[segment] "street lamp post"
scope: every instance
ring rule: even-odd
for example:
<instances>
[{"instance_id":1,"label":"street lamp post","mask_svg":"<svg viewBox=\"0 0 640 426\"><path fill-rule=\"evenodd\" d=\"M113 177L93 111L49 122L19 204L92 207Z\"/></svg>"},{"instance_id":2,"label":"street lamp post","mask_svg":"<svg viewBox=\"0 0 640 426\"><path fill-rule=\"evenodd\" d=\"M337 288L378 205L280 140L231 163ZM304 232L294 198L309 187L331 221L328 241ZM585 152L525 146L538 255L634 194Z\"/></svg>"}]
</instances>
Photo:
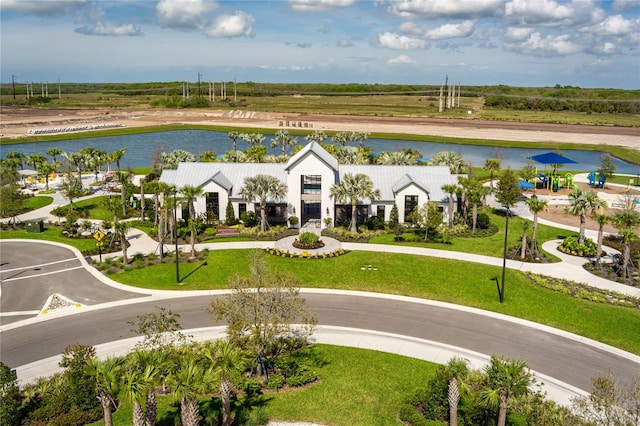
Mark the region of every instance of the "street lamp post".
<instances>
[{"instance_id":1,"label":"street lamp post","mask_svg":"<svg viewBox=\"0 0 640 426\"><path fill-rule=\"evenodd\" d=\"M177 189L173 193L174 203L174 236L175 242L176 264L176 283L180 283L179 262L178 242L177 221L177 204L176 199Z\"/></svg>"},{"instance_id":2,"label":"street lamp post","mask_svg":"<svg viewBox=\"0 0 640 426\"><path fill-rule=\"evenodd\" d=\"M509 206L506 206L506 213L505 234L504 245L503 256L502 279L501 286L501 290L499 293L500 299L500 303L503 303L504 297L505 283L506 261L507 256L508 236L508 228L510 212Z\"/></svg>"}]
</instances>

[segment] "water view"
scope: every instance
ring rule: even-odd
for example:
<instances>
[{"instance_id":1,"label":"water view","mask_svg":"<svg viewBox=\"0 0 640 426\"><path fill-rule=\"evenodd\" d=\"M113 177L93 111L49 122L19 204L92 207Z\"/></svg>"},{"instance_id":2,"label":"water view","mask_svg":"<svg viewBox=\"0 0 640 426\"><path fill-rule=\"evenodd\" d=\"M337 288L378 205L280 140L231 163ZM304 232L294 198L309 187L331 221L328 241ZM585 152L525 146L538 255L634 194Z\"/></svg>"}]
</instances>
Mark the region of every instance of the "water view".
<instances>
[{"instance_id":1,"label":"water view","mask_svg":"<svg viewBox=\"0 0 640 426\"><path fill-rule=\"evenodd\" d=\"M220 154L232 149L232 143L226 132L199 130L182 130L128 135L47 142L2 145L0 154L3 159L7 153L14 151L26 154L39 153L46 155L46 151L54 146L65 152L73 152L89 146L111 152L127 146L127 151L121 162L121 166L134 168L151 166L153 156L161 152L169 152L175 149L184 149L198 156L203 152L212 150ZM442 151L451 151L461 154L465 160L477 167L481 167L487 158L501 158L503 168L510 167L517 170L527 163L528 157L550 151L553 149L511 148L467 145L433 142L420 142L403 140L377 139L373 138L365 141L366 145L372 148L375 152L399 150L405 148L411 148L421 152L423 157L429 158ZM575 161L577 164L568 165L571 169L588 171L598 169L602 152L581 150L563 150L563 155ZM616 173L640 174L640 166L615 158ZM239 138L237 138L237 149L244 150L248 145ZM268 148L274 135L267 135L265 144ZM304 137L298 136L298 144L306 144ZM280 154L280 148L276 148L275 154ZM270 154L275 152L269 149Z\"/></svg>"}]
</instances>

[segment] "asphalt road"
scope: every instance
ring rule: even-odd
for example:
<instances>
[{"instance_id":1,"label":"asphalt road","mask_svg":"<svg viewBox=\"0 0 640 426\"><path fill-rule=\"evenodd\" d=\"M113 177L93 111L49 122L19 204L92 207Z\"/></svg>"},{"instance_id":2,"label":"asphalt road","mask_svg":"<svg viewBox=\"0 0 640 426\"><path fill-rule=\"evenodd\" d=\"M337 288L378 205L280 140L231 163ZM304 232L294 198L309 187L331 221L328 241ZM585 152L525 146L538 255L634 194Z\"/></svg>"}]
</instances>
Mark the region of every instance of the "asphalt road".
<instances>
[{"instance_id":1,"label":"asphalt road","mask_svg":"<svg viewBox=\"0 0 640 426\"><path fill-rule=\"evenodd\" d=\"M626 378L640 373L640 364L637 357L618 351L611 352L598 344L591 344L585 339L563 333L553 333L540 326L483 312L415 299L366 294L351 294L346 292L322 293L316 290L303 293L318 317L320 324L374 330L436 341L490 355L499 354L526 360L532 369L587 391L591 389L591 377L613 371ZM0 359L12 368L61 353L68 344L75 343L95 345L134 336L128 322L135 321L137 316L154 310L154 306L164 306L181 315L180 322L184 329L221 325L213 322L205 310L212 296L199 296L131 300L141 295L127 293L92 281L66 279L66 272L33 277L23 280L36 287L39 280L55 278L66 292L76 291L94 306L70 315L50 318L46 320L5 327L1 334ZM38 299L49 290L47 285L24 294L25 306L29 306L29 298ZM34 244L29 250L31 256L39 262L44 258L36 254L43 244ZM63 253L59 259L55 254L58 250L51 249L53 253L47 253L49 261L65 260L69 253ZM120 303L110 303L101 308L97 300L109 301L118 300L119 295L127 299ZM2 283L3 313L5 295L14 282ZM4 241L1 246L4 264L7 245Z\"/></svg>"}]
</instances>

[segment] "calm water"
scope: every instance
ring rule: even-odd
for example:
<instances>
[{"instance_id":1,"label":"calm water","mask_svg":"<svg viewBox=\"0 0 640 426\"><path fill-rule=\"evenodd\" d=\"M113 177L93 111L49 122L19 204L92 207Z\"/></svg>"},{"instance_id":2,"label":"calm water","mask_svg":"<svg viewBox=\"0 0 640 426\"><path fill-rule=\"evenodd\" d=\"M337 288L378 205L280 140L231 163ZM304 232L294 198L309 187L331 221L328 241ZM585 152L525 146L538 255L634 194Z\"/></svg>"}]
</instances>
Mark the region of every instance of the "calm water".
<instances>
[{"instance_id":1,"label":"calm water","mask_svg":"<svg viewBox=\"0 0 640 426\"><path fill-rule=\"evenodd\" d=\"M87 146L111 152L127 146L127 151L121 162L121 167L147 167L151 165L154 154L161 152L169 152L175 149L183 149L197 155L212 149L219 155L231 149L232 143L226 132L198 130L175 131L139 134L75 140L4 145L0 147L0 157L4 158L8 152L17 151L25 154L40 153L45 155L48 149L56 147L65 152L77 151ZM477 167L481 167L487 158L501 158L503 168L508 167L518 169L525 165L528 157L551 151L550 149L507 148L398 140L376 139L368 139L365 144L375 151L393 151L405 148L412 148L421 152L423 157L429 158L442 151L453 151L462 155L466 161ZM578 163L568 165L564 168L578 170L595 170L599 167L601 151L564 150L562 154ZM640 172L640 167L616 158L616 172L635 174ZM248 145L238 138L237 143L238 149L243 150ZM267 135L266 146L269 147L273 135ZM306 142L303 137L298 137L298 143L302 145ZM270 155L274 151L269 149ZM281 153L278 147L277 154ZM545 167L540 165L541 170Z\"/></svg>"}]
</instances>

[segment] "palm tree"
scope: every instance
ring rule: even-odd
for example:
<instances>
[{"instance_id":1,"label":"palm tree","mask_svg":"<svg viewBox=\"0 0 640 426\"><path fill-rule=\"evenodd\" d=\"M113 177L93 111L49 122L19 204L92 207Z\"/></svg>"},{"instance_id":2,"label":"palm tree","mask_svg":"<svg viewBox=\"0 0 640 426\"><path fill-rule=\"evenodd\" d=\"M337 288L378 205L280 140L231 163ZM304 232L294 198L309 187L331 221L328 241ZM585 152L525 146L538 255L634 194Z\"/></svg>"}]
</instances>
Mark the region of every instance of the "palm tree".
<instances>
[{"instance_id":1,"label":"palm tree","mask_svg":"<svg viewBox=\"0 0 640 426\"><path fill-rule=\"evenodd\" d=\"M103 361L93 358L88 361L88 374L95 378L96 389L98 393L97 397L103 409L104 420L105 426L112 426L112 409L118 409L117 399L120 389L123 360L120 358L109 358Z\"/></svg>"},{"instance_id":2,"label":"palm tree","mask_svg":"<svg viewBox=\"0 0 640 426\"><path fill-rule=\"evenodd\" d=\"M330 189L330 196L335 197L340 202L346 203L349 199L351 203L351 221L350 228L353 233L357 232L357 206L360 200L364 198L369 198L372 202L380 198L380 189L374 189L372 180L366 174L356 174L346 173L343 177L340 182L334 184Z\"/></svg>"},{"instance_id":3,"label":"palm tree","mask_svg":"<svg viewBox=\"0 0 640 426\"><path fill-rule=\"evenodd\" d=\"M125 154L127 150L127 147L119 149L113 152L109 155L109 162L115 162L116 164L116 170L120 171L120 161Z\"/></svg>"},{"instance_id":4,"label":"palm tree","mask_svg":"<svg viewBox=\"0 0 640 426\"><path fill-rule=\"evenodd\" d=\"M180 188L180 192L187 200L189 208L189 217L194 220L196 216L195 209L195 199L203 194L203 188L196 186L187 185Z\"/></svg>"},{"instance_id":5,"label":"palm tree","mask_svg":"<svg viewBox=\"0 0 640 426\"><path fill-rule=\"evenodd\" d=\"M448 184L444 185L440 188L448 194L449 207L448 208L449 211L448 216L448 227L451 228L453 227L454 213L454 196L457 192L459 187L458 184Z\"/></svg>"},{"instance_id":6,"label":"palm tree","mask_svg":"<svg viewBox=\"0 0 640 426\"><path fill-rule=\"evenodd\" d=\"M144 380L144 388L145 392L144 399L146 411L144 415L146 426L155 426L157 414L156 388L162 378L166 377L167 373L163 375L163 367L168 366L167 352L161 349L153 350L147 350L137 349L127 355L128 368L138 373Z\"/></svg>"},{"instance_id":7,"label":"palm tree","mask_svg":"<svg viewBox=\"0 0 640 426\"><path fill-rule=\"evenodd\" d=\"M75 168L78 174L78 177L81 181L82 177L82 170L85 165L87 158L83 153L79 152L72 152L70 153L62 152L62 157L64 157L68 162L71 165Z\"/></svg>"},{"instance_id":8,"label":"palm tree","mask_svg":"<svg viewBox=\"0 0 640 426\"><path fill-rule=\"evenodd\" d=\"M237 139L239 136L239 132L237 132L233 131L228 133L229 138L232 140L232 151L236 152L235 151L237 150Z\"/></svg>"},{"instance_id":9,"label":"palm tree","mask_svg":"<svg viewBox=\"0 0 640 426\"><path fill-rule=\"evenodd\" d=\"M120 220L122 221L115 221L113 226L116 233L119 237L122 251L123 255L123 263L125 266L128 264L127 251L127 240L126 233L131 229L131 225L127 222Z\"/></svg>"},{"instance_id":10,"label":"palm tree","mask_svg":"<svg viewBox=\"0 0 640 426\"><path fill-rule=\"evenodd\" d=\"M190 232L190 238L191 252L190 254L192 259L195 259L195 241L198 230L198 223L199 222L194 219L189 219L187 225L188 228Z\"/></svg>"},{"instance_id":11,"label":"palm tree","mask_svg":"<svg viewBox=\"0 0 640 426\"><path fill-rule=\"evenodd\" d=\"M123 219L126 215L126 183L132 180L132 173L126 170L120 170L115 173L116 180L120 183L121 189L122 214Z\"/></svg>"},{"instance_id":12,"label":"palm tree","mask_svg":"<svg viewBox=\"0 0 640 426\"><path fill-rule=\"evenodd\" d=\"M333 136L331 137L331 141L338 144L343 147L345 147L347 140L349 140L349 133L345 132L338 132Z\"/></svg>"},{"instance_id":13,"label":"palm tree","mask_svg":"<svg viewBox=\"0 0 640 426\"><path fill-rule=\"evenodd\" d=\"M428 164L436 166L447 166L452 174L460 174L465 172L467 166L463 158L459 155L451 151L444 151L438 153L429 160Z\"/></svg>"},{"instance_id":14,"label":"palm tree","mask_svg":"<svg viewBox=\"0 0 640 426\"><path fill-rule=\"evenodd\" d=\"M487 376L487 387L480 392L480 400L489 407L493 409L499 408L497 426L505 426L508 405L510 398L529 393L529 386L533 381L532 376L528 369L526 362L514 359L508 359L494 355L491 358L491 364L484 369Z\"/></svg>"},{"instance_id":15,"label":"palm tree","mask_svg":"<svg viewBox=\"0 0 640 426\"><path fill-rule=\"evenodd\" d=\"M200 418L197 396L207 391L213 383L213 370L204 366L198 353L194 351L188 350L179 354L177 361L169 378L171 386L175 395L180 398L181 424L184 426L198 426Z\"/></svg>"},{"instance_id":16,"label":"palm tree","mask_svg":"<svg viewBox=\"0 0 640 426\"><path fill-rule=\"evenodd\" d=\"M376 159L376 164L387 165L414 165L416 162L415 158L409 153L405 151L397 151L391 152L387 151L383 151Z\"/></svg>"},{"instance_id":17,"label":"palm tree","mask_svg":"<svg viewBox=\"0 0 640 426\"><path fill-rule=\"evenodd\" d=\"M35 169L37 171L40 165L46 161L46 157L42 154L38 154L32 153L28 155L27 155L24 161L25 164L29 165Z\"/></svg>"},{"instance_id":18,"label":"palm tree","mask_svg":"<svg viewBox=\"0 0 640 426\"><path fill-rule=\"evenodd\" d=\"M145 412L141 405L145 402L149 385L148 377L150 376L153 366L149 365L144 369L144 374L140 374L138 370L130 369L126 370L123 377L123 386L126 397L133 404L133 415L132 413L133 426L146 426Z\"/></svg>"},{"instance_id":19,"label":"palm tree","mask_svg":"<svg viewBox=\"0 0 640 426\"><path fill-rule=\"evenodd\" d=\"M53 147L46 151L46 154L52 157L52 159L53 163L57 163L57 156L61 155L63 153L62 152L59 148Z\"/></svg>"},{"instance_id":20,"label":"palm tree","mask_svg":"<svg viewBox=\"0 0 640 426\"><path fill-rule=\"evenodd\" d=\"M304 137L309 142L315 142L319 144L320 144L324 143L327 138L327 136L324 131L320 130L318 130Z\"/></svg>"},{"instance_id":21,"label":"palm tree","mask_svg":"<svg viewBox=\"0 0 640 426\"><path fill-rule=\"evenodd\" d=\"M548 200L535 197L530 197L526 202L529 208L533 215L533 221L532 238L530 248L530 252L537 255L538 251L537 242L538 218L538 213L546 209L548 205Z\"/></svg>"},{"instance_id":22,"label":"palm tree","mask_svg":"<svg viewBox=\"0 0 640 426\"><path fill-rule=\"evenodd\" d=\"M490 188L493 189L494 187L493 182L495 175L496 172L500 170L500 167L501 163L500 159L494 158L489 158L485 160L485 162L484 169L489 171L490 173Z\"/></svg>"},{"instance_id":23,"label":"palm tree","mask_svg":"<svg viewBox=\"0 0 640 426\"><path fill-rule=\"evenodd\" d=\"M590 189L582 191L578 188L574 188L569 195L569 200L570 206L566 208L566 212L572 215L580 217L580 225L578 243L583 245L585 237L586 219L588 212L593 210L594 206L599 205L598 198L596 192Z\"/></svg>"},{"instance_id":24,"label":"palm tree","mask_svg":"<svg viewBox=\"0 0 640 426\"><path fill-rule=\"evenodd\" d=\"M232 380L234 373L241 373L245 370L246 364L246 358L244 352L230 341L226 340L217 340L214 345L205 347L205 355L212 363L216 379L220 382L220 390L223 412L223 417L222 422L223 426L231 426L231 394L233 385Z\"/></svg>"},{"instance_id":25,"label":"palm tree","mask_svg":"<svg viewBox=\"0 0 640 426\"><path fill-rule=\"evenodd\" d=\"M169 153L163 152L161 153L162 169L177 169L179 162L194 162L196 158L194 154L182 149L177 149Z\"/></svg>"},{"instance_id":26,"label":"palm tree","mask_svg":"<svg viewBox=\"0 0 640 426\"><path fill-rule=\"evenodd\" d=\"M364 141L369 138L369 133L367 132L355 132L355 131L350 133L349 138L350 141L357 141L358 143L360 148L364 148Z\"/></svg>"},{"instance_id":27,"label":"palm tree","mask_svg":"<svg viewBox=\"0 0 640 426\"><path fill-rule=\"evenodd\" d=\"M6 154L5 158L12 161L16 166L21 168L19 169L23 169L23 164L26 158L25 154L15 151L13 151Z\"/></svg>"},{"instance_id":28,"label":"palm tree","mask_svg":"<svg viewBox=\"0 0 640 426\"><path fill-rule=\"evenodd\" d=\"M239 135L243 140L244 142L248 144L252 147L262 144L266 139L266 138L263 134L257 133L243 133Z\"/></svg>"},{"instance_id":29,"label":"palm tree","mask_svg":"<svg viewBox=\"0 0 640 426\"><path fill-rule=\"evenodd\" d=\"M348 147L340 148L336 151L335 157L340 164L363 165L369 163L369 159L357 148L349 146Z\"/></svg>"},{"instance_id":30,"label":"palm tree","mask_svg":"<svg viewBox=\"0 0 640 426\"><path fill-rule=\"evenodd\" d=\"M251 202L257 199L260 205L261 232L264 232L266 228L266 204L269 199L276 201L285 197L287 193L287 186L274 176L266 175L257 175L253 177L248 177L244 179L244 184L241 189L240 194L246 201Z\"/></svg>"},{"instance_id":31,"label":"palm tree","mask_svg":"<svg viewBox=\"0 0 640 426\"><path fill-rule=\"evenodd\" d=\"M611 219L608 215L604 214L604 210L608 207L605 201L603 199L603 205L601 211L595 210L592 213L592 217L598 224L597 248L596 255L595 263L597 267L601 270L602 269L601 264L602 249L604 232L604 227Z\"/></svg>"},{"instance_id":32,"label":"palm tree","mask_svg":"<svg viewBox=\"0 0 640 426\"><path fill-rule=\"evenodd\" d=\"M628 267L631 257L631 244L639 239L637 235L632 228L640 223L640 215L636 210L630 209L626 209L621 211L616 212L612 220L619 231L619 235L621 236L624 249L623 251L622 276L626 281L628 278Z\"/></svg>"},{"instance_id":33,"label":"palm tree","mask_svg":"<svg viewBox=\"0 0 640 426\"><path fill-rule=\"evenodd\" d=\"M45 186L46 190L49 190L49 182L51 173L55 172L57 168L57 163L49 163L45 161L41 163L38 166L37 170L40 175L44 176L45 182Z\"/></svg>"},{"instance_id":34,"label":"palm tree","mask_svg":"<svg viewBox=\"0 0 640 426\"><path fill-rule=\"evenodd\" d=\"M286 156L286 146L295 146L297 143L297 137L291 135L286 129L277 131L273 140L272 141L272 149L278 146L282 146L281 147L282 156Z\"/></svg>"},{"instance_id":35,"label":"palm tree","mask_svg":"<svg viewBox=\"0 0 640 426\"><path fill-rule=\"evenodd\" d=\"M462 358L454 357L443 366L442 372L449 384L448 389L449 417L449 425L454 426L458 426L457 416L461 390L465 393L469 392L468 386L464 383L465 377L469 374L468 361Z\"/></svg>"}]
</instances>

